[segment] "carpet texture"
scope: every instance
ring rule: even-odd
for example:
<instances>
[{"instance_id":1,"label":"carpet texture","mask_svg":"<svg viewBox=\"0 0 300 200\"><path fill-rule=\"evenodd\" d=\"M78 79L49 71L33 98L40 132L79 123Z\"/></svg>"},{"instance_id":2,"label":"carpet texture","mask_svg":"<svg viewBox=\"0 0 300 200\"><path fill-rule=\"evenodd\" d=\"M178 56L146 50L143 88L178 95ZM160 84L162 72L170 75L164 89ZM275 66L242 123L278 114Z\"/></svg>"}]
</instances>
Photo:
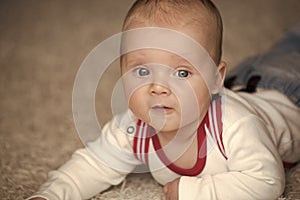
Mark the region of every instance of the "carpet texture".
<instances>
[{"instance_id":1,"label":"carpet texture","mask_svg":"<svg viewBox=\"0 0 300 200\"><path fill-rule=\"evenodd\" d=\"M33 0L20 1L12 0L1 0L0 5L0 114L0 199L9 199L16 200L23 199L33 194L46 179L48 171L55 169L69 159L73 151L82 146L74 126L71 107L73 82L80 64L92 49L103 40L120 31L123 18L134 0L91 0L87 1ZM257 0L245 1L233 0L227 1L215 0L224 18L224 60L228 62L230 69L247 57L264 52L282 35L285 30L300 19L300 0ZM131 174L120 186L115 186L92 199L164 199L161 188L148 174ZM117 61L108 68L100 82L97 92L97 111L100 124L104 124L111 117L110 104L110 97L112 88L119 76ZM281 199L300 199L300 165L287 172L287 184L285 192Z\"/></svg>"}]
</instances>

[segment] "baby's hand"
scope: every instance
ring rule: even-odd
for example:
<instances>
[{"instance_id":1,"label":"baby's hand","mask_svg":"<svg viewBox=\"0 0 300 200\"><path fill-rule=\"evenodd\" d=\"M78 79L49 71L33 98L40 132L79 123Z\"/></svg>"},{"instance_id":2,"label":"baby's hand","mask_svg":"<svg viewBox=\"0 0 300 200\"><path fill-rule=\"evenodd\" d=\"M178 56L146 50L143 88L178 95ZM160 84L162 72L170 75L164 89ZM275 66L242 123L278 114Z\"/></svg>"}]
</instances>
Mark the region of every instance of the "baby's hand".
<instances>
[{"instance_id":1,"label":"baby's hand","mask_svg":"<svg viewBox=\"0 0 300 200\"><path fill-rule=\"evenodd\" d=\"M178 190L179 182L180 178L178 178L166 184L165 185L163 189L164 195L165 193L166 200L178 200Z\"/></svg>"}]
</instances>

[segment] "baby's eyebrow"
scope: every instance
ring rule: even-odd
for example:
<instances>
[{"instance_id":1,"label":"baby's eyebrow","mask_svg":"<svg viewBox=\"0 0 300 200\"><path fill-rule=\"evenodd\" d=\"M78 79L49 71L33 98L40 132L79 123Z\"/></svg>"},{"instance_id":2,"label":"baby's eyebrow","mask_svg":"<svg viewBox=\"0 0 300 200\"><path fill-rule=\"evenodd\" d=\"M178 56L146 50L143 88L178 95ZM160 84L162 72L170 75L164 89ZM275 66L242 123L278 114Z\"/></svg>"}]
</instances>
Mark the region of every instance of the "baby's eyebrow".
<instances>
[{"instance_id":1,"label":"baby's eyebrow","mask_svg":"<svg viewBox=\"0 0 300 200\"><path fill-rule=\"evenodd\" d=\"M176 54L173 53L172 56L175 60L175 58L179 59L184 60L187 62L188 62L188 57L189 59L192 55L193 57L193 53L189 52L181 52L180 55Z\"/></svg>"},{"instance_id":2,"label":"baby's eyebrow","mask_svg":"<svg viewBox=\"0 0 300 200\"><path fill-rule=\"evenodd\" d=\"M175 54L173 55L172 56L172 60L176 62L180 62L178 63L180 66L180 63L183 63L181 65L183 66L188 66L193 67L190 63L185 57L180 55L180 56Z\"/></svg>"},{"instance_id":3,"label":"baby's eyebrow","mask_svg":"<svg viewBox=\"0 0 300 200\"><path fill-rule=\"evenodd\" d=\"M126 60L124 67L125 65L125 67L131 69L129 68L133 68L140 65L142 65L145 63L140 59L129 59L131 60Z\"/></svg>"},{"instance_id":4,"label":"baby's eyebrow","mask_svg":"<svg viewBox=\"0 0 300 200\"><path fill-rule=\"evenodd\" d=\"M123 60L126 60L126 65L131 66L135 66L143 64L145 61L146 53L144 52L131 52L125 55L124 56L125 59Z\"/></svg>"}]
</instances>

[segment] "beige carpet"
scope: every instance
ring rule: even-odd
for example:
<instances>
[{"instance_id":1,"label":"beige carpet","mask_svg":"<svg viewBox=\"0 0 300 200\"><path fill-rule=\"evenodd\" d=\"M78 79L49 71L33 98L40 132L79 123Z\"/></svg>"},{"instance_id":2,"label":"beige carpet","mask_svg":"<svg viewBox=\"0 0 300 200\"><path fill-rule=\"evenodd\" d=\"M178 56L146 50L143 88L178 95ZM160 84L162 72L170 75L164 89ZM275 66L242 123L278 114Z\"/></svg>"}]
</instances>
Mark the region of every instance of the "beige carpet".
<instances>
[{"instance_id":1,"label":"beige carpet","mask_svg":"<svg viewBox=\"0 0 300 200\"><path fill-rule=\"evenodd\" d=\"M125 13L134 0L91 0L87 1L71 0L66 1L54 0L28 0L24 1L8 0L1 0L0 5L0 148L0 199L23 199L36 191L39 185L45 181L48 171L56 168L66 161L74 150L81 147L72 119L71 98L73 82L78 68L85 57L97 44L113 34L119 32ZM249 1L231 0L216 0L223 14L225 27L224 58L231 68L248 56L260 53L267 49L279 38L286 28L298 21L300 17L300 0L253 0ZM163 199L161 188L148 174L135 174L128 177L124 183L98 195L95 199ZM108 71L105 77L101 80L97 94L97 110L101 110L98 115L101 125L110 118L110 89L119 74L115 63ZM300 165L287 173L287 187L283 198L290 199L300 199Z\"/></svg>"}]
</instances>

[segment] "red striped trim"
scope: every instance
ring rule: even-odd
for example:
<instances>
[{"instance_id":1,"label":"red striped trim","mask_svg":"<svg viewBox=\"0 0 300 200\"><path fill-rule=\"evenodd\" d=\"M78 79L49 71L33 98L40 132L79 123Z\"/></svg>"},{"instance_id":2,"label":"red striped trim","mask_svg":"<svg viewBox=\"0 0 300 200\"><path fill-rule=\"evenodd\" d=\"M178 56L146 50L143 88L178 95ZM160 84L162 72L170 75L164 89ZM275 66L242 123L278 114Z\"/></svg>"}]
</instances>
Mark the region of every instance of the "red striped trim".
<instances>
[{"instance_id":1,"label":"red striped trim","mask_svg":"<svg viewBox=\"0 0 300 200\"><path fill-rule=\"evenodd\" d=\"M223 130L222 125L222 116L221 97L219 97L219 98L213 101L209 109L208 116L209 114L209 119L210 123L209 130L210 133L217 145L220 152L223 156L226 160L227 159L223 142L222 134Z\"/></svg>"},{"instance_id":2,"label":"red striped trim","mask_svg":"<svg viewBox=\"0 0 300 200\"><path fill-rule=\"evenodd\" d=\"M193 167L189 169L184 169L177 166L170 161L167 157L162 148L157 135L152 127L146 124L139 119L137 123L137 127L134 139L133 148L134 153L136 158L147 164L149 163L148 156L148 152L150 139L151 139L155 150L158 156L163 163L171 170L178 174L182 175L191 176L195 176L201 173L205 167L207 154L207 141L206 137L205 124L208 128L210 133L215 140L220 151L226 160L227 159L223 142L222 135L223 130L222 127L222 117L221 96L219 98L213 101L205 117L202 121L197 131L198 149L197 161ZM144 150L142 149L144 144Z\"/></svg>"},{"instance_id":3,"label":"red striped trim","mask_svg":"<svg viewBox=\"0 0 300 200\"><path fill-rule=\"evenodd\" d=\"M136 158L139 159L138 155L137 146L137 145L139 138L138 134L140 130L141 126L141 120L138 120L136 128L136 131L133 144L133 151Z\"/></svg>"},{"instance_id":4,"label":"red striped trim","mask_svg":"<svg viewBox=\"0 0 300 200\"><path fill-rule=\"evenodd\" d=\"M146 164L149 164L149 158L148 154L149 148L150 139L152 135L155 135L155 131L154 128L150 127L152 126L147 126L147 133L145 143L145 152L144 152Z\"/></svg>"},{"instance_id":5,"label":"red striped trim","mask_svg":"<svg viewBox=\"0 0 300 200\"><path fill-rule=\"evenodd\" d=\"M133 143L133 151L136 158L141 161L147 164L148 164L148 153L150 138L151 137L150 134L152 133L154 129L146 124L140 120L138 120L137 125L137 127ZM153 130L151 130L152 128Z\"/></svg>"},{"instance_id":6,"label":"red striped trim","mask_svg":"<svg viewBox=\"0 0 300 200\"><path fill-rule=\"evenodd\" d=\"M285 169L290 169L294 167L299 163L295 162L296 163L285 162L283 160L283 165Z\"/></svg>"},{"instance_id":7,"label":"red striped trim","mask_svg":"<svg viewBox=\"0 0 300 200\"><path fill-rule=\"evenodd\" d=\"M197 133L198 147L198 151L197 160L195 164L192 168L188 169L185 169L177 166L170 161L167 157L162 148L157 135L152 136L152 142L155 150L160 159L169 169L178 174L185 176L195 176L201 173L203 170L205 166L206 162L206 151L207 153L206 144L206 135L204 127L204 123L208 123L208 120L207 115L199 127ZM204 156L199 156L202 155Z\"/></svg>"},{"instance_id":8,"label":"red striped trim","mask_svg":"<svg viewBox=\"0 0 300 200\"><path fill-rule=\"evenodd\" d=\"M219 134L220 140L218 140L218 143L219 149L226 160L228 159L226 155L225 149L223 141L223 131L222 114L221 97L216 100L216 106L217 122L217 126L219 130ZM221 147L223 148L220 148Z\"/></svg>"}]
</instances>

